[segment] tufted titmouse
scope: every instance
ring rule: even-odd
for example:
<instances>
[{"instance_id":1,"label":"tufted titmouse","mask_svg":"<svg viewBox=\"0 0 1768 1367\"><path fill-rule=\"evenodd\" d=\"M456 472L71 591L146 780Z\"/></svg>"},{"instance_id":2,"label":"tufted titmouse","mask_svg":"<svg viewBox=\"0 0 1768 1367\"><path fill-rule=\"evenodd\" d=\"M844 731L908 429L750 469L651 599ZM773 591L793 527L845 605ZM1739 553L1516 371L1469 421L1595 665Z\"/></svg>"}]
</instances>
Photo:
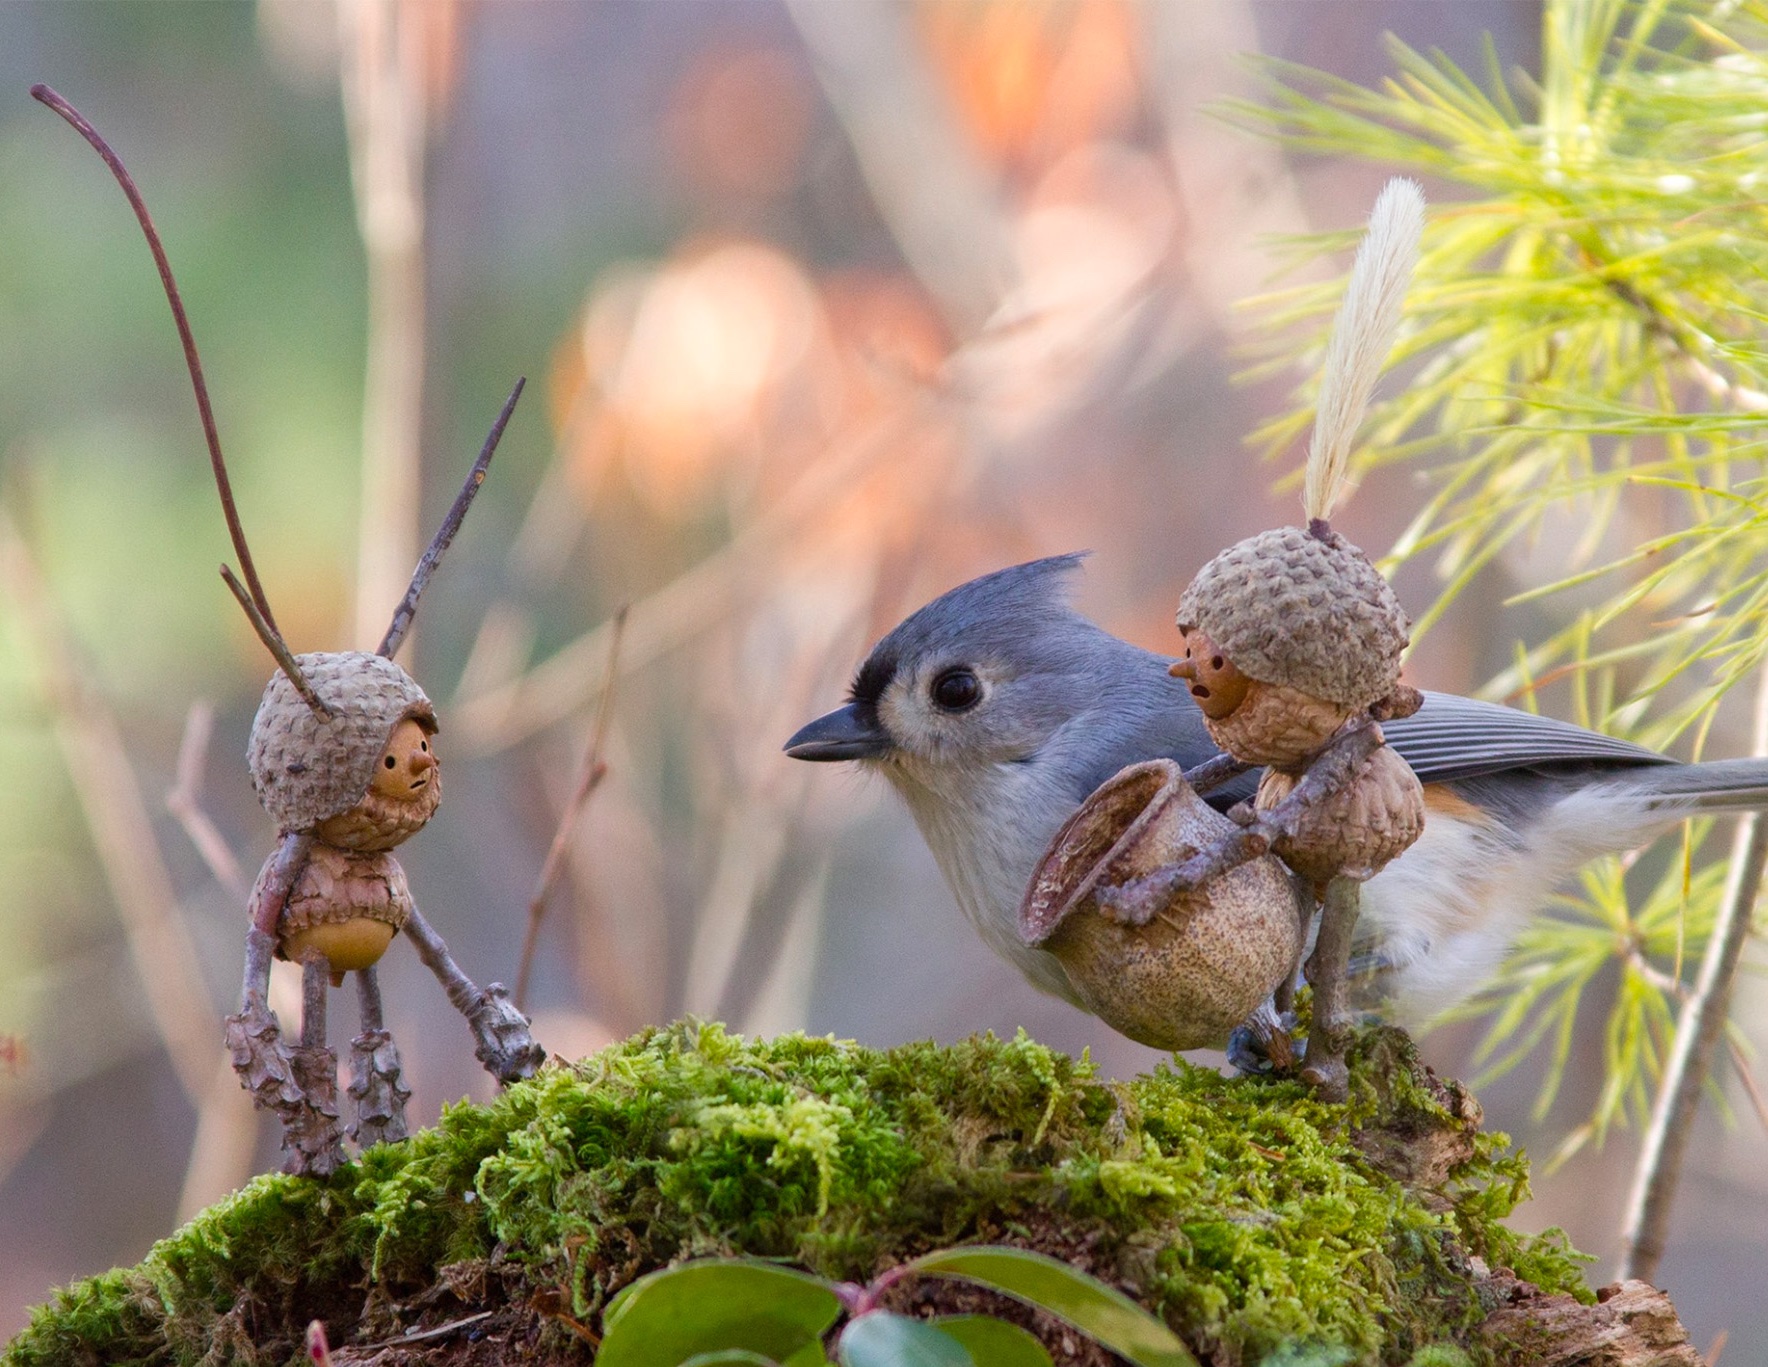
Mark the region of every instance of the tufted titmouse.
<instances>
[{"instance_id":1,"label":"tufted titmouse","mask_svg":"<svg viewBox=\"0 0 1768 1367\"><path fill-rule=\"evenodd\" d=\"M1075 1001L1059 961L1019 940L1015 916L1032 871L1058 827L1100 783L1128 763L1167 756L1189 769L1217 753L1183 682L1168 676L1169 661L1110 635L1069 607L1066 591L1082 557L1068 554L1014 566L960 585L911 615L873 648L858 672L847 704L804 726L785 745L787 756L816 761L857 760L883 774L906 801L961 909L987 942L1043 990ZM1565 875L1599 854L1631 849L1690 814L1768 808L1768 759L1684 764L1641 747L1517 709L1430 692L1415 716L1382 724L1388 739L1425 783L1426 824L1418 842L1364 886L1359 929L1396 1017L1417 1023L1470 994L1496 965L1523 921ZM1221 808L1250 795L1257 773L1209 796Z\"/></svg>"}]
</instances>

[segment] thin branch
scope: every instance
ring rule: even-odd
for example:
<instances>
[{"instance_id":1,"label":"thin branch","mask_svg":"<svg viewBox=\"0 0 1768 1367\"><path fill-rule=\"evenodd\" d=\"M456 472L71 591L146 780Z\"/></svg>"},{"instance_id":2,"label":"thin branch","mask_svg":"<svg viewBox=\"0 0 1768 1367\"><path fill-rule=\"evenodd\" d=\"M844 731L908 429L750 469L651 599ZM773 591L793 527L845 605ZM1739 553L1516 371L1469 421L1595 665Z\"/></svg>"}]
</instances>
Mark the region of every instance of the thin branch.
<instances>
[{"instance_id":1,"label":"thin branch","mask_svg":"<svg viewBox=\"0 0 1768 1367\"><path fill-rule=\"evenodd\" d=\"M31 95L59 115L80 133L106 163L125 194L139 222L156 265L177 328L190 375L224 517L253 602L273 636L280 635L253 562L237 510L194 337L166 253L141 194L122 161L92 125L60 95L47 85L39 84L32 87Z\"/></svg>"},{"instance_id":2,"label":"thin branch","mask_svg":"<svg viewBox=\"0 0 1768 1367\"><path fill-rule=\"evenodd\" d=\"M397 1337L385 1339L363 1345L355 1351L371 1352L429 1341L449 1336L484 1320L492 1315L494 1311L483 1311L427 1329L414 1330Z\"/></svg>"},{"instance_id":3,"label":"thin branch","mask_svg":"<svg viewBox=\"0 0 1768 1367\"><path fill-rule=\"evenodd\" d=\"M602 693L575 791L563 810L528 908L528 923L513 996L517 1008L525 1010L528 987L547 899L563 867L572 832L586 803L607 771L602 757L611 718L613 698L628 608L624 605L615 613Z\"/></svg>"},{"instance_id":4,"label":"thin branch","mask_svg":"<svg viewBox=\"0 0 1768 1367\"><path fill-rule=\"evenodd\" d=\"M1721 905L1693 989L1682 1005L1652 1117L1642 1143L1624 1225L1623 1278L1653 1281L1662 1255L1689 1135L1726 1021L1735 976L1768 859L1768 824L1761 813L1751 813L1740 820ZM1758 682L1752 754L1768 755L1768 670Z\"/></svg>"},{"instance_id":5,"label":"thin branch","mask_svg":"<svg viewBox=\"0 0 1768 1367\"><path fill-rule=\"evenodd\" d=\"M398 593L419 546L420 466L426 315L424 172L433 116L423 66L425 29L450 6L398 4L393 0L352 0L337 6L341 86L356 216L367 268L367 331L362 418L361 491L353 640L370 641L383 605Z\"/></svg>"},{"instance_id":6,"label":"thin branch","mask_svg":"<svg viewBox=\"0 0 1768 1367\"><path fill-rule=\"evenodd\" d=\"M237 903L244 905L251 889L233 852L201 805L202 777L212 731L213 706L200 699L190 706L178 757L174 786L165 794L165 807L179 822L218 883Z\"/></svg>"},{"instance_id":7,"label":"thin branch","mask_svg":"<svg viewBox=\"0 0 1768 1367\"><path fill-rule=\"evenodd\" d=\"M402 644L414 619L419 598L452 542L486 477L488 467L507 424L525 386L525 377L519 377L492 427L468 477L415 569L405 594L397 608L376 653L390 659Z\"/></svg>"},{"instance_id":8,"label":"thin branch","mask_svg":"<svg viewBox=\"0 0 1768 1367\"><path fill-rule=\"evenodd\" d=\"M1763 1129L1768 1132L1768 1099L1754 1075L1747 1058L1734 1040L1727 1038L1727 1049L1741 1084Z\"/></svg>"},{"instance_id":9,"label":"thin branch","mask_svg":"<svg viewBox=\"0 0 1768 1367\"><path fill-rule=\"evenodd\" d=\"M312 689L287 646L271 624L260 615L258 608L227 565L221 565L221 576L238 601L255 631L298 693L315 713L328 720L334 715L333 709Z\"/></svg>"}]
</instances>

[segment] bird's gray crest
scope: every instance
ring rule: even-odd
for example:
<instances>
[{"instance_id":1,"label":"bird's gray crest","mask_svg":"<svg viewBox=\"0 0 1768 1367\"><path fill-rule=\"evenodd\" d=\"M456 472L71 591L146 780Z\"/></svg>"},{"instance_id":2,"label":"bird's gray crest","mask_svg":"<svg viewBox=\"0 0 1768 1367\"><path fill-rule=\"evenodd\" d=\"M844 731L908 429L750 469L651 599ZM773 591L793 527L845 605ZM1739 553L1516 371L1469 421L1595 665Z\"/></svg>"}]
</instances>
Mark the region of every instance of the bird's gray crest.
<instances>
[{"instance_id":1,"label":"bird's gray crest","mask_svg":"<svg viewBox=\"0 0 1768 1367\"><path fill-rule=\"evenodd\" d=\"M1083 551L1041 558L992 572L955 587L912 614L876 644L862 665L849 692L852 703L875 704L903 660L920 660L947 655L971 659L1000 654L1034 654L1040 642L1048 642L1047 628L1059 622L1079 621L1069 602L1074 578L1088 552Z\"/></svg>"}]
</instances>

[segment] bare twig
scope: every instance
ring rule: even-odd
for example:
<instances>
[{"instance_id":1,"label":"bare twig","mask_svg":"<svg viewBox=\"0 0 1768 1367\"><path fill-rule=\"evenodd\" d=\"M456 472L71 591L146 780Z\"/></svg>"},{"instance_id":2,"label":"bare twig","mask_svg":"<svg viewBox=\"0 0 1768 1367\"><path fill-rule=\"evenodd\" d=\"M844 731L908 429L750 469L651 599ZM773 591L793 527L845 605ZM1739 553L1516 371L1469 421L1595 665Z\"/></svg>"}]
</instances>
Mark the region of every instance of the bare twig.
<instances>
[{"instance_id":1,"label":"bare twig","mask_svg":"<svg viewBox=\"0 0 1768 1367\"><path fill-rule=\"evenodd\" d=\"M221 565L220 575L238 601L254 629L296 691L314 712L329 720L334 714L333 709L320 698L307 681L286 644L268 621L262 617L258 608L227 565Z\"/></svg>"},{"instance_id":2,"label":"bare twig","mask_svg":"<svg viewBox=\"0 0 1768 1367\"><path fill-rule=\"evenodd\" d=\"M486 1310L427 1329L411 1331L403 1335L359 1346L358 1352L371 1352L444 1338L489 1318L494 1312Z\"/></svg>"},{"instance_id":3,"label":"bare twig","mask_svg":"<svg viewBox=\"0 0 1768 1367\"><path fill-rule=\"evenodd\" d=\"M372 640L383 605L397 595L417 552L420 493L420 448L426 311L423 178L431 112L423 72L423 27L442 6L407 6L391 0L351 0L338 6L342 86L357 219L367 263L368 331L363 414L362 486L354 640Z\"/></svg>"},{"instance_id":4,"label":"bare twig","mask_svg":"<svg viewBox=\"0 0 1768 1367\"><path fill-rule=\"evenodd\" d=\"M1768 1098L1763 1092L1747 1059L1734 1039L1727 1039L1727 1049L1742 1086L1763 1129L1768 1132Z\"/></svg>"},{"instance_id":5,"label":"bare twig","mask_svg":"<svg viewBox=\"0 0 1768 1367\"><path fill-rule=\"evenodd\" d=\"M141 194L121 160L91 124L61 96L45 84L33 85L31 95L54 111L78 131L106 163L125 194L139 222L156 265L177 327L194 391L212 469L228 530L254 605L274 636L280 636L250 553L234 499L195 340L166 253Z\"/></svg>"},{"instance_id":6,"label":"bare twig","mask_svg":"<svg viewBox=\"0 0 1768 1367\"><path fill-rule=\"evenodd\" d=\"M211 1087L216 1042L213 1005L198 970L202 957L184 920L117 722L84 681L28 550L5 511L0 508L0 584L16 605L16 620L38 660L42 691L71 783L82 808L153 1018L185 1095L199 1108Z\"/></svg>"},{"instance_id":7,"label":"bare twig","mask_svg":"<svg viewBox=\"0 0 1768 1367\"><path fill-rule=\"evenodd\" d=\"M1663 1251L1689 1134L1727 1017L1734 979L1768 859L1768 823L1760 813L1750 813L1739 822L1721 906L1692 990L1682 1005L1654 1110L1642 1144L1624 1224L1623 1278L1653 1281ZM1758 681L1752 754L1768 756L1768 673Z\"/></svg>"},{"instance_id":8,"label":"bare twig","mask_svg":"<svg viewBox=\"0 0 1768 1367\"><path fill-rule=\"evenodd\" d=\"M467 479L417 565L405 594L395 611L376 653L390 659L396 654L411 626L422 593L452 542L485 479L489 464L525 385L525 378L518 378L489 433Z\"/></svg>"},{"instance_id":9,"label":"bare twig","mask_svg":"<svg viewBox=\"0 0 1768 1367\"><path fill-rule=\"evenodd\" d=\"M814 462L765 513L739 531L733 539L666 584L632 605L635 622L622 651L622 673L629 673L688 640L723 613L742 569L797 534L810 519L852 488L855 480L875 464L901 456L908 432L931 415L938 401L930 397L926 403L906 403ZM596 665L605 658L611 625L604 622L518 677L484 692L455 698L452 710L455 749L484 752L506 747L567 716L595 695Z\"/></svg>"},{"instance_id":10,"label":"bare twig","mask_svg":"<svg viewBox=\"0 0 1768 1367\"><path fill-rule=\"evenodd\" d=\"M625 605L615 613L602 693L575 790L563 810L528 908L528 921L513 998L518 1009L526 1009L527 992L547 899L564 865L571 834L588 799L605 775L606 765L602 757L612 713L612 703L628 609Z\"/></svg>"},{"instance_id":11,"label":"bare twig","mask_svg":"<svg viewBox=\"0 0 1768 1367\"><path fill-rule=\"evenodd\" d=\"M175 784L167 793L164 800L167 809L179 822L216 880L235 902L244 905L251 889L233 852L201 805L202 777L212 732L213 706L205 700L198 700L190 706L178 757Z\"/></svg>"},{"instance_id":12,"label":"bare twig","mask_svg":"<svg viewBox=\"0 0 1768 1367\"><path fill-rule=\"evenodd\" d=\"M878 210L907 260L960 336L976 332L1015 282L1017 271L1001 189L995 177L971 152L972 143L956 125L956 112L915 48L909 11L884 0L851 0L839 6L792 0L786 8L813 59L816 74L847 135Z\"/></svg>"}]
</instances>

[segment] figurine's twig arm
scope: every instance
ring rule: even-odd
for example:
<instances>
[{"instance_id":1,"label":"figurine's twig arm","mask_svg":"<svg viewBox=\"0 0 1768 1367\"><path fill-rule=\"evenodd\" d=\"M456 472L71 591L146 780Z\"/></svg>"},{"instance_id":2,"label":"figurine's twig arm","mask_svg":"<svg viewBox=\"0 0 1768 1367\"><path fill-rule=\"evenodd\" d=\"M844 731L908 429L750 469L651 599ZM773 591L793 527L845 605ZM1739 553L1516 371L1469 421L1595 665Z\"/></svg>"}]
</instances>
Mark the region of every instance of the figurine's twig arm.
<instances>
[{"instance_id":1,"label":"figurine's twig arm","mask_svg":"<svg viewBox=\"0 0 1768 1367\"><path fill-rule=\"evenodd\" d=\"M313 845L313 835L300 832L285 832L278 847L266 864L253 889L251 911L252 925L266 935L274 936L278 922L291 892L304 869Z\"/></svg>"},{"instance_id":2,"label":"figurine's twig arm","mask_svg":"<svg viewBox=\"0 0 1768 1367\"><path fill-rule=\"evenodd\" d=\"M1200 797L1258 766L1234 759L1230 754L1219 754L1184 773L1183 778Z\"/></svg>"},{"instance_id":3,"label":"figurine's twig arm","mask_svg":"<svg viewBox=\"0 0 1768 1367\"><path fill-rule=\"evenodd\" d=\"M1340 790L1385 740L1379 726L1364 716L1346 724L1314 758L1296 788L1270 811L1255 814L1242 829L1227 835L1186 860L1116 886L1101 886L1094 892L1100 910L1129 924L1145 925L1165 901L1177 893L1192 890L1264 854L1282 836L1291 834L1308 809Z\"/></svg>"},{"instance_id":4,"label":"figurine's twig arm","mask_svg":"<svg viewBox=\"0 0 1768 1367\"><path fill-rule=\"evenodd\" d=\"M441 983L451 1003L467 1019L478 1043L474 1054L495 1077L506 1083L532 1076L544 1060L544 1050L534 1041L528 1019L514 1006L504 985L494 982L481 991L456 964L441 937L413 905L403 928L420 958Z\"/></svg>"}]
</instances>

